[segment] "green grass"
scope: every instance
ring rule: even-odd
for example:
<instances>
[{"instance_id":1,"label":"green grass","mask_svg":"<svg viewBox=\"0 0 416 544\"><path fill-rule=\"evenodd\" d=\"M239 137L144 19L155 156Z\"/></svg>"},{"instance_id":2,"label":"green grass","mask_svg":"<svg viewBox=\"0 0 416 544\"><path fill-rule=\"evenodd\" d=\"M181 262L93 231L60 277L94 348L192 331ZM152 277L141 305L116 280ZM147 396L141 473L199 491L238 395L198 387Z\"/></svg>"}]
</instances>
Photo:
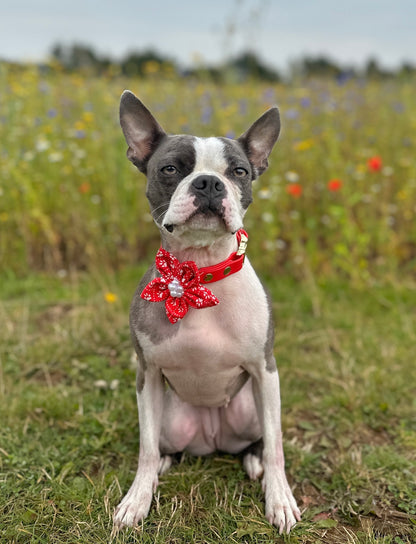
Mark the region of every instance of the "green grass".
<instances>
[{"instance_id":1,"label":"green grass","mask_svg":"<svg viewBox=\"0 0 416 544\"><path fill-rule=\"evenodd\" d=\"M285 453L288 476L304 517L289 537L281 537L263 518L264 503L260 484L247 481L239 457L216 455L197 459L187 455L162 479L149 515L140 528L113 535L114 543L216 543L220 542L253 543L284 542L298 543L397 544L416 542L416 421L416 371L414 363L416 292L414 288L377 286L358 289L342 282L296 282L284 275L267 281L275 302L277 325L276 354L281 377ZM127 321L129 299L143 270L129 267L116 274L70 275L64 278L47 275L33 275L22 281L10 275L3 278L0 311L0 539L2 543L110 543L112 512L134 477L138 450L137 415L135 401L135 379ZM110 292L117 296L115 302L106 302L105 295Z\"/></svg>"}]
</instances>

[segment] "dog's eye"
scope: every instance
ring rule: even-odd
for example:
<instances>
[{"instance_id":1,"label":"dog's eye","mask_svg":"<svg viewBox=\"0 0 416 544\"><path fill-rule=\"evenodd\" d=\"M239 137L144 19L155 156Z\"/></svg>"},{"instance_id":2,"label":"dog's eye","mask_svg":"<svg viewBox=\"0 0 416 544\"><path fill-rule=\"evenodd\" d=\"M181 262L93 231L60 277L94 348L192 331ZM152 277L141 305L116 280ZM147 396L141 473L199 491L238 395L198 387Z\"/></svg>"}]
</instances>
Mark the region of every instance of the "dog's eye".
<instances>
[{"instance_id":1,"label":"dog's eye","mask_svg":"<svg viewBox=\"0 0 416 544\"><path fill-rule=\"evenodd\" d=\"M162 173L168 175L173 175L177 173L178 171L175 166L171 165L164 166L161 170Z\"/></svg>"},{"instance_id":2,"label":"dog's eye","mask_svg":"<svg viewBox=\"0 0 416 544\"><path fill-rule=\"evenodd\" d=\"M238 177L244 177L249 174L248 173L246 169L242 167L236 167L233 172Z\"/></svg>"}]
</instances>

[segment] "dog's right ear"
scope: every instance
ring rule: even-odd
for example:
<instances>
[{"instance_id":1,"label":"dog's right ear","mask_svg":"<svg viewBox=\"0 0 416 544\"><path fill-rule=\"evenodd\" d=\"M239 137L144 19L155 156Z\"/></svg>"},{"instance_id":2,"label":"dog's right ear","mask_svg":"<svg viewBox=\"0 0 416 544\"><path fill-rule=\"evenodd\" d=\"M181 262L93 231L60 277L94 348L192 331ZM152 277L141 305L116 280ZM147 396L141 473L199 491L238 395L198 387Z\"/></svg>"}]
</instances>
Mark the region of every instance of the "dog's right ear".
<instances>
[{"instance_id":1,"label":"dog's right ear","mask_svg":"<svg viewBox=\"0 0 416 544\"><path fill-rule=\"evenodd\" d=\"M151 113L131 91L125 90L121 96L120 107L120 124L128 146L127 157L140 171L145 172L147 163L152 154L162 139L166 134Z\"/></svg>"}]
</instances>

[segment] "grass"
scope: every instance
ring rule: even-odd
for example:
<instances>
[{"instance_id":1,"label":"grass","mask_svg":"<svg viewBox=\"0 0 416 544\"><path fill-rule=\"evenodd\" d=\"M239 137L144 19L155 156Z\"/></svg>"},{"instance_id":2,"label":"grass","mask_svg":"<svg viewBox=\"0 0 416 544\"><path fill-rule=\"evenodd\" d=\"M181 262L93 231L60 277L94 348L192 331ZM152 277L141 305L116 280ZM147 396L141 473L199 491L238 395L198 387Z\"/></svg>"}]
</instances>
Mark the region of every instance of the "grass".
<instances>
[{"instance_id":1,"label":"grass","mask_svg":"<svg viewBox=\"0 0 416 544\"><path fill-rule=\"evenodd\" d=\"M263 519L264 504L260 484L247 481L239 457L215 455L200 459L185 455L162 480L148 519L139 528L112 535L114 543L210 543L225 542L252 543L283 542L298 543L399 544L416 542L416 424L416 371L414 363L416 292L413 288L377 286L360 290L342 282L296 282L284 275L266 281L273 294L278 327L276 350L282 385L283 418L287 473L304 518L289 537L282 537ZM36 274L21 281L10 275L3 278L0 311L0 490L0 541L6 543L110 543L112 511L132 481L136 467L138 446L135 381L127 323L128 303L143 269L128 267L117 273L75 274L64 277Z\"/></svg>"}]
</instances>

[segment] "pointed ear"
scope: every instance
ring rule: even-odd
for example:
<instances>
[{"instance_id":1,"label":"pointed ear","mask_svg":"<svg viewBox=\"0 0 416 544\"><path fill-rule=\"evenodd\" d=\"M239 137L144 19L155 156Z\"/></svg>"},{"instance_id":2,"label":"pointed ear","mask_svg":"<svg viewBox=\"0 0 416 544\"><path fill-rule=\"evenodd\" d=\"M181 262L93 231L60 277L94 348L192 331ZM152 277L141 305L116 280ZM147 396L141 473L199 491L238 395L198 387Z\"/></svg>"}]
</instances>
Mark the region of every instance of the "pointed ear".
<instances>
[{"instance_id":1,"label":"pointed ear","mask_svg":"<svg viewBox=\"0 0 416 544\"><path fill-rule=\"evenodd\" d=\"M127 158L140 170L145 172L147 162L162 139L166 134L162 128L150 112L132 92L125 90L121 96L120 107L120 121L121 127L128 145Z\"/></svg>"},{"instance_id":2,"label":"pointed ear","mask_svg":"<svg viewBox=\"0 0 416 544\"><path fill-rule=\"evenodd\" d=\"M278 107L273 107L267 111L243 134L237 139L243 147L251 163L255 167L256 177L262 174L268 168L268 157L272 149L278 138L280 131L280 119Z\"/></svg>"}]
</instances>

